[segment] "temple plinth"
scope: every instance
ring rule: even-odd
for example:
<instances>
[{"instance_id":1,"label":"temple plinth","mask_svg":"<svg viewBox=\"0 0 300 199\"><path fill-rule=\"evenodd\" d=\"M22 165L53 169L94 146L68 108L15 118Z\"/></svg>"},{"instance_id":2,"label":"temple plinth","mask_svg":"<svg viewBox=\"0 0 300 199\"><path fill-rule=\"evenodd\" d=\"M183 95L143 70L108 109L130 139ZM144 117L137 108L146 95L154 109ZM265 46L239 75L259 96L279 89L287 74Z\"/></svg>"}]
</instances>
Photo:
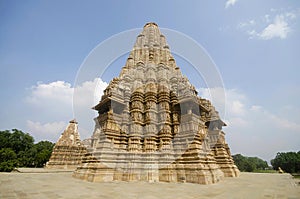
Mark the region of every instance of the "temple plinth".
<instances>
[{"instance_id":1,"label":"temple plinth","mask_svg":"<svg viewBox=\"0 0 300 199\"><path fill-rule=\"evenodd\" d=\"M100 102L93 108L98 112L99 116L95 118L95 129L92 137L88 155L83 159L83 163L77 168L73 175L74 177L89 181L107 182L112 181L183 182L206 184L216 183L226 176L238 176L238 171L231 157L228 145L224 142L217 142L213 146L215 136L225 138L222 129L224 124L210 102L197 96L197 91L187 78L183 76L171 53L165 37L155 23L147 23L137 38L133 48L119 76L113 79L106 88ZM218 129L209 126L217 124ZM219 133L214 133L216 129Z\"/></svg>"}]
</instances>

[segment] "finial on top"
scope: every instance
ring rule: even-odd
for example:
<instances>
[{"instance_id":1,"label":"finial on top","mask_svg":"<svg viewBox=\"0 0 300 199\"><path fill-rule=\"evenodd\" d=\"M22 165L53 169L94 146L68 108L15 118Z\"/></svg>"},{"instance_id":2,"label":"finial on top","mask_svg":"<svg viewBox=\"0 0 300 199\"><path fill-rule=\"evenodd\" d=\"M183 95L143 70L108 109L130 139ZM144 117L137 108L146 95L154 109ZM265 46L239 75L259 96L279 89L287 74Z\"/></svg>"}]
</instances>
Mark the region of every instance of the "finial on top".
<instances>
[{"instance_id":1,"label":"finial on top","mask_svg":"<svg viewBox=\"0 0 300 199\"><path fill-rule=\"evenodd\" d=\"M77 124L79 123L75 120L77 119L74 119L72 120L68 123L73 123Z\"/></svg>"},{"instance_id":2,"label":"finial on top","mask_svg":"<svg viewBox=\"0 0 300 199\"><path fill-rule=\"evenodd\" d=\"M144 27L145 29L145 27L153 25L158 27L158 25L154 22L149 22L145 24Z\"/></svg>"}]
</instances>

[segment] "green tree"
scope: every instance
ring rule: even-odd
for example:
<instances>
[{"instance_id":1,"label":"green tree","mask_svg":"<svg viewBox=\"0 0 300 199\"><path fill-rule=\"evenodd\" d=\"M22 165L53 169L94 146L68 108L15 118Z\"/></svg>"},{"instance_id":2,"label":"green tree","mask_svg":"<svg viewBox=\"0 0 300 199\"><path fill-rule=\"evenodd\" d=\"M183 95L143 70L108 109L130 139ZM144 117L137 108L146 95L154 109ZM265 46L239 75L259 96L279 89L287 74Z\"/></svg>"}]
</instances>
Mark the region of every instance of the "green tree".
<instances>
[{"instance_id":1,"label":"green tree","mask_svg":"<svg viewBox=\"0 0 300 199\"><path fill-rule=\"evenodd\" d=\"M8 148L2 148L0 151L0 171L8 172L13 170L14 168L17 164L17 156L16 154L12 149Z\"/></svg>"},{"instance_id":2,"label":"green tree","mask_svg":"<svg viewBox=\"0 0 300 199\"><path fill-rule=\"evenodd\" d=\"M10 134L9 140L10 148L11 148L17 153L19 153L21 151L25 151L31 148L34 144L34 140L32 136L31 136L27 133L23 133L22 131L15 129L13 129L11 135Z\"/></svg>"},{"instance_id":3,"label":"green tree","mask_svg":"<svg viewBox=\"0 0 300 199\"><path fill-rule=\"evenodd\" d=\"M51 151L52 151L52 150L54 146L55 145L51 142L47 141L41 141L36 144L35 145L35 149L36 147L37 151L41 151L45 149Z\"/></svg>"},{"instance_id":4,"label":"green tree","mask_svg":"<svg viewBox=\"0 0 300 199\"><path fill-rule=\"evenodd\" d=\"M10 131L6 130L4 131L0 131L0 149L5 148L10 148L10 145L9 138L11 134Z\"/></svg>"},{"instance_id":5,"label":"green tree","mask_svg":"<svg viewBox=\"0 0 300 199\"><path fill-rule=\"evenodd\" d=\"M251 161L251 159L247 157L246 158L244 164L244 168L246 172L252 172L257 169L256 166L255 162L253 161Z\"/></svg>"},{"instance_id":6,"label":"green tree","mask_svg":"<svg viewBox=\"0 0 300 199\"><path fill-rule=\"evenodd\" d=\"M16 162L13 160L8 160L10 161L2 162L0 164L0 172L11 172L16 166Z\"/></svg>"},{"instance_id":7,"label":"green tree","mask_svg":"<svg viewBox=\"0 0 300 199\"><path fill-rule=\"evenodd\" d=\"M18 154L18 167L33 167L35 166L34 162L37 152L37 150L33 147L29 149L28 149L25 151L20 151Z\"/></svg>"},{"instance_id":8,"label":"green tree","mask_svg":"<svg viewBox=\"0 0 300 199\"><path fill-rule=\"evenodd\" d=\"M276 170L280 167L284 171L289 173L293 173L300 172L300 151L296 152L278 152L275 158L271 160L271 165L274 167L272 168Z\"/></svg>"},{"instance_id":9,"label":"green tree","mask_svg":"<svg viewBox=\"0 0 300 199\"><path fill-rule=\"evenodd\" d=\"M236 166L237 166L240 171L245 171L245 167L244 165L246 160L245 160L246 158L240 154L237 154L232 156Z\"/></svg>"},{"instance_id":10,"label":"green tree","mask_svg":"<svg viewBox=\"0 0 300 199\"><path fill-rule=\"evenodd\" d=\"M49 159L51 155L54 144L48 141L41 141L35 144L34 145L34 140L32 136L17 129L13 129L11 133L9 130L4 131L0 131L0 171L11 171L15 167L42 167Z\"/></svg>"},{"instance_id":11,"label":"green tree","mask_svg":"<svg viewBox=\"0 0 300 199\"><path fill-rule=\"evenodd\" d=\"M249 161L254 163L255 167L255 170L259 170L257 169L263 170L267 168L268 168L268 166L267 162L257 157L248 157L248 159Z\"/></svg>"},{"instance_id":12,"label":"green tree","mask_svg":"<svg viewBox=\"0 0 300 199\"><path fill-rule=\"evenodd\" d=\"M0 150L0 162L4 162L10 160L15 160L17 157L16 153L11 149L9 148L4 148Z\"/></svg>"},{"instance_id":13,"label":"green tree","mask_svg":"<svg viewBox=\"0 0 300 199\"><path fill-rule=\"evenodd\" d=\"M236 165L239 169L241 171L253 172L254 171L260 169L262 170L268 168L268 166L267 162L257 157L247 157L240 154L237 154L232 156L234 161Z\"/></svg>"},{"instance_id":14,"label":"green tree","mask_svg":"<svg viewBox=\"0 0 300 199\"><path fill-rule=\"evenodd\" d=\"M44 165L49 159L51 155L54 144L48 141L40 141L39 143L35 144L34 148L35 148L37 152L34 161L34 163L36 167L43 167Z\"/></svg>"}]
</instances>

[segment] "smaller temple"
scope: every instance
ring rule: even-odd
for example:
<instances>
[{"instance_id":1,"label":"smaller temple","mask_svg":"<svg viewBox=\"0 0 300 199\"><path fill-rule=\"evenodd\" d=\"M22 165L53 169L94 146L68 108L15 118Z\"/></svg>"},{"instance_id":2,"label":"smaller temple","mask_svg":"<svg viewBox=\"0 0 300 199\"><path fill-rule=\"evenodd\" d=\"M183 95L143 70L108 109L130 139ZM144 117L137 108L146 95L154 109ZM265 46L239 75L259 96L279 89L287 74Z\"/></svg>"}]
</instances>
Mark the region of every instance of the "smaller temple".
<instances>
[{"instance_id":1,"label":"smaller temple","mask_svg":"<svg viewBox=\"0 0 300 199\"><path fill-rule=\"evenodd\" d=\"M80 137L78 131L78 124L75 119L70 121L67 127L61 135L59 139L55 145L53 149L53 151L49 160L46 164L46 168L51 169L76 169L77 166L82 162L82 158L83 158L87 151L85 146L81 143Z\"/></svg>"},{"instance_id":2,"label":"smaller temple","mask_svg":"<svg viewBox=\"0 0 300 199\"><path fill-rule=\"evenodd\" d=\"M210 107L211 107L211 114L210 121L206 122L206 124L208 127L208 132L207 134L208 138L208 142L213 155L218 165L224 174L224 177L238 177L240 172L235 164L231 155L230 149L228 145L225 140L225 134L222 130L222 126L227 126L220 118L217 111L215 109L209 100L204 100L206 104Z\"/></svg>"}]
</instances>

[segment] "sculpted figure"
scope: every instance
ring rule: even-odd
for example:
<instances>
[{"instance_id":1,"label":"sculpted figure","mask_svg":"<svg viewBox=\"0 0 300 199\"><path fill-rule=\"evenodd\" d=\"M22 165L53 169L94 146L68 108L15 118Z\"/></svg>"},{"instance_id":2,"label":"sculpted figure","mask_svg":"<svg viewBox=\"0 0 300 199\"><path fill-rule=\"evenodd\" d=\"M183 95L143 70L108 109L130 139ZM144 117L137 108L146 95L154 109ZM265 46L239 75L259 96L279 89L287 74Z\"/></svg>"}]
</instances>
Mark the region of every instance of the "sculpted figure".
<instances>
[{"instance_id":1,"label":"sculpted figure","mask_svg":"<svg viewBox=\"0 0 300 199\"><path fill-rule=\"evenodd\" d=\"M178 114L177 113L173 113L173 120L174 122L178 122Z\"/></svg>"},{"instance_id":2,"label":"sculpted figure","mask_svg":"<svg viewBox=\"0 0 300 199\"><path fill-rule=\"evenodd\" d=\"M138 102L137 101L133 101L132 104L132 108L134 109L139 108Z\"/></svg>"},{"instance_id":3,"label":"sculpted figure","mask_svg":"<svg viewBox=\"0 0 300 199\"><path fill-rule=\"evenodd\" d=\"M166 117L165 113L161 113L160 116L161 122L164 121L166 121Z\"/></svg>"},{"instance_id":4,"label":"sculpted figure","mask_svg":"<svg viewBox=\"0 0 300 199\"><path fill-rule=\"evenodd\" d=\"M166 113L166 121L168 121L169 123L170 119L170 114L168 113Z\"/></svg>"},{"instance_id":5,"label":"sculpted figure","mask_svg":"<svg viewBox=\"0 0 300 199\"><path fill-rule=\"evenodd\" d=\"M151 107L151 103L152 102L148 101L146 103L146 109L150 109Z\"/></svg>"},{"instance_id":6,"label":"sculpted figure","mask_svg":"<svg viewBox=\"0 0 300 199\"><path fill-rule=\"evenodd\" d=\"M174 134L176 135L178 133L178 129L179 129L178 125L175 125L174 128Z\"/></svg>"},{"instance_id":7,"label":"sculpted figure","mask_svg":"<svg viewBox=\"0 0 300 199\"><path fill-rule=\"evenodd\" d=\"M165 102L164 105L165 110L169 110L169 103L167 102Z\"/></svg>"},{"instance_id":8,"label":"sculpted figure","mask_svg":"<svg viewBox=\"0 0 300 199\"><path fill-rule=\"evenodd\" d=\"M145 115L145 120L148 120L146 121L151 120L150 115L149 111L148 113L147 111Z\"/></svg>"},{"instance_id":9,"label":"sculpted figure","mask_svg":"<svg viewBox=\"0 0 300 199\"><path fill-rule=\"evenodd\" d=\"M200 127L199 128L199 132L198 130L200 139L204 139L206 136L206 130Z\"/></svg>"}]
</instances>

